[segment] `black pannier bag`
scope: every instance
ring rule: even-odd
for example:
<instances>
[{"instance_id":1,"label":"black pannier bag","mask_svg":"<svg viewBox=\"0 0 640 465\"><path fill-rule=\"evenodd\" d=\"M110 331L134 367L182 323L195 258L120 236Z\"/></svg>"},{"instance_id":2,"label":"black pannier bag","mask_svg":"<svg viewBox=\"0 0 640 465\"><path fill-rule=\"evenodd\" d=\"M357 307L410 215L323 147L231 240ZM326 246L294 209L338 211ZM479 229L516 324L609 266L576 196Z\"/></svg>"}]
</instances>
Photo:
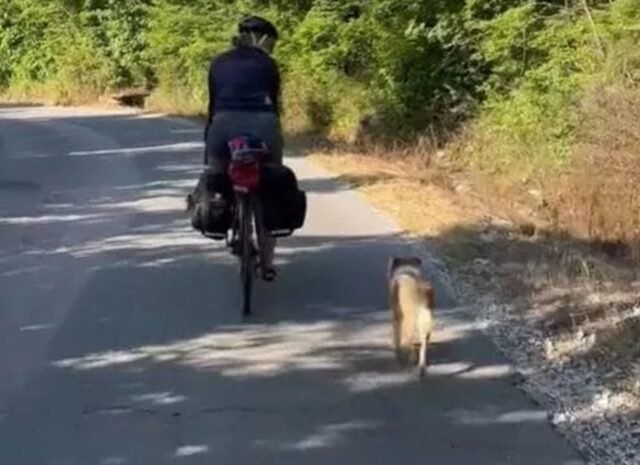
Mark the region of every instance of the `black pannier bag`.
<instances>
[{"instance_id":1,"label":"black pannier bag","mask_svg":"<svg viewBox=\"0 0 640 465\"><path fill-rule=\"evenodd\" d=\"M283 165L265 164L262 169L261 184L261 197L263 208L263 221L265 229L274 237L284 237L292 235L294 231L303 227L305 222L307 207L306 193L300 189L294 172L289 168Z\"/></svg>"},{"instance_id":2,"label":"black pannier bag","mask_svg":"<svg viewBox=\"0 0 640 465\"><path fill-rule=\"evenodd\" d=\"M233 219L233 201L234 197L232 184L227 173L216 173L206 168L199 178L198 183L193 193L188 196L187 202L191 218L192 227L206 236L216 240L223 240L227 238L227 234L232 225Z\"/></svg>"}]
</instances>

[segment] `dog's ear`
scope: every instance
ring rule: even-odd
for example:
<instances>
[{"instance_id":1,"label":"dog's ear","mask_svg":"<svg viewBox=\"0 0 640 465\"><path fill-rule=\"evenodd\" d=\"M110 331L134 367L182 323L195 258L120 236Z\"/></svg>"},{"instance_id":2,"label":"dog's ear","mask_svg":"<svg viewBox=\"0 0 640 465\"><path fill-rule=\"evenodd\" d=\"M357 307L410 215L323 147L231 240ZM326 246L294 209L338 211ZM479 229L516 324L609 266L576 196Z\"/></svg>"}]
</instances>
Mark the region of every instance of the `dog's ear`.
<instances>
[{"instance_id":1,"label":"dog's ear","mask_svg":"<svg viewBox=\"0 0 640 465\"><path fill-rule=\"evenodd\" d=\"M396 257L394 257L389 259L387 273L389 277L393 276L394 271L398 268L398 263L399 259Z\"/></svg>"}]
</instances>

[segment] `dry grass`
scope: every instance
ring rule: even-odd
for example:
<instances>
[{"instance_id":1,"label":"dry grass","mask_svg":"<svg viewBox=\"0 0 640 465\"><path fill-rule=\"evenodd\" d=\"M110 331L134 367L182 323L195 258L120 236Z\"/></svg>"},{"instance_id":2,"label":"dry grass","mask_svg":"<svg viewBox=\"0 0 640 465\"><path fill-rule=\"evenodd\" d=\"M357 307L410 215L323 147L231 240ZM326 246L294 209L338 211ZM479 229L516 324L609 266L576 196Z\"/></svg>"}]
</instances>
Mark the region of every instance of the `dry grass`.
<instances>
[{"instance_id":1,"label":"dry grass","mask_svg":"<svg viewBox=\"0 0 640 465\"><path fill-rule=\"evenodd\" d=\"M0 103L16 105L30 105L37 104L55 106L77 106L105 108L127 106L120 103L116 97L128 93L133 95L140 94L141 104L133 106L143 107L147 111L174 116L202 119L206 117L205 112L206 105L191 95L173 94L162 92L155 92L147 97L144 93L137 89L122 90L115 93L110 92L103 94L86 89L76 91L72 93L64 91L52 85L41 85L22 90L14 90L0 94Z\"/></svg>"},{"instance_id":2,"label":"dry grass","mask_svg":"<svg viewBox=\"0 0 640 465\"><path fill-rule=\"evenodd\" d=\"M50 87L44 86L34 87L28 90L7 92L0 94L0 104L5 104L15 106L29 106L38 105L61 106L75 106L105 108L111 108L121 106L118 102L109 96L87 91L66 95L61 94L56 90Z\"/></svg>"},{"instance_id":3,"label":"dry grass","mask_svg":"<svg viewBox=\"0 0 640 465\"><path fill-rule=\"evenodd\" d=\"M366 194L377 207L392 214L403 228L410 233L434 237L458 225L471 225L480 220L480 211L468 207L453 195L446 176L440 171L427 167L424 159L416 157L395 157L391 155L384 156L342 152L329 154L318 153L311 155L311 160L326 167L339 176L340 179Z\"/></svg>"},{"instance_id":4,"label":"dry grass","mask_svg":"<svg viewBox=\"0 0 640 465\"><path fill-rule=\"evenodd\" d=\"M581 144L576 149L572 171L553 185L547 185L560 224L576 235L592 240L619 246L620 252L624 252L620 246L627 245L636 258L640 258L640 154L640 89L618 87L599 87L586 102L584 111L587 118Z\"/></svg>"},{"instance_id":5,"label":"dry grass","mask_svg":"<svg viewBox=\"0 0 640 465\"><path fill-rule=\"evenodd\" d=\"M149 111L166 114L174 116L195 117L205 117L206 103L202 102L196 95L190 94L185 90L180 89L176 89L172 92L165 90L158 90L152 93L146 100L145 105L145 109Z\"/></svg>"}]
</instances>

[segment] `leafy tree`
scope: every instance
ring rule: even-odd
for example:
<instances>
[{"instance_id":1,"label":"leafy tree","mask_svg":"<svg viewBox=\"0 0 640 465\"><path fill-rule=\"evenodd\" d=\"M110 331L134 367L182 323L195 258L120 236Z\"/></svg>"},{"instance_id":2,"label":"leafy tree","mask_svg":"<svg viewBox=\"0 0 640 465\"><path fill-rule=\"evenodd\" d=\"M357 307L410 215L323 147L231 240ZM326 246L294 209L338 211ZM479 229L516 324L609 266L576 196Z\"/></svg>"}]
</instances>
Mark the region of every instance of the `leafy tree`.
<instances>
[{"instance_id":1,"label":"leafy tree","mask_svg":"<svg viewBox=\"0 0 640 465\"><path fill-rule=\"evenodd\" d=\"M349 138L359 133L363 120L376 115L375 133L392 139L413 137L427 131L443 143L464 124L477 134L492 134L492 156L485 155L485 143L477 143L474 152L485 161L530 158L529 146L555 162L566 160L572 141L582 124L580 107L583 97L600 81L634 83L640 81L640 2L634 0L0 0L0 89L11 92L47 87L68 100L77 94L93 94L126 87L147 87L177 106L185 104L191 110L203 109L206 97L206 72L211 58L229 45L237 21L245 14L261 14L273 20L282 32L282 40L276 54L285 75L288 119L301 128L324 131L335 137Z\"/></svg>"}]
</instances>

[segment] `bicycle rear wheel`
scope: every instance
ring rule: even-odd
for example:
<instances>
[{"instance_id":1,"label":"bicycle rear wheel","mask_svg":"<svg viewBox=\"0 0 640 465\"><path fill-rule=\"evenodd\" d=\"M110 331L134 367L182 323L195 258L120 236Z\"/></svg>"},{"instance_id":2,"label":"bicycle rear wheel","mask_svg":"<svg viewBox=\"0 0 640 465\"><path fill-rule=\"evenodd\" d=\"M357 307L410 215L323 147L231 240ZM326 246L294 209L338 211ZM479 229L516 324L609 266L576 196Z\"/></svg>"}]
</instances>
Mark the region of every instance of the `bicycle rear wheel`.
<instances>
[{"instance_id":1,"label":"bicycle rear wheel","mask_svg":"<svg viewBox=\"0 0 640 465\"><path fill-rule=\"evenodd\" d=\"M243 316L250 316L252 312L252 295L256 266L255 260L256 260L252 237L252 213L251 204L249 196L242 196L240 203L239 217L240 223L239 227L240 231L240 246L241 276L243 299Z\"/></svg>"}]
</instances>

